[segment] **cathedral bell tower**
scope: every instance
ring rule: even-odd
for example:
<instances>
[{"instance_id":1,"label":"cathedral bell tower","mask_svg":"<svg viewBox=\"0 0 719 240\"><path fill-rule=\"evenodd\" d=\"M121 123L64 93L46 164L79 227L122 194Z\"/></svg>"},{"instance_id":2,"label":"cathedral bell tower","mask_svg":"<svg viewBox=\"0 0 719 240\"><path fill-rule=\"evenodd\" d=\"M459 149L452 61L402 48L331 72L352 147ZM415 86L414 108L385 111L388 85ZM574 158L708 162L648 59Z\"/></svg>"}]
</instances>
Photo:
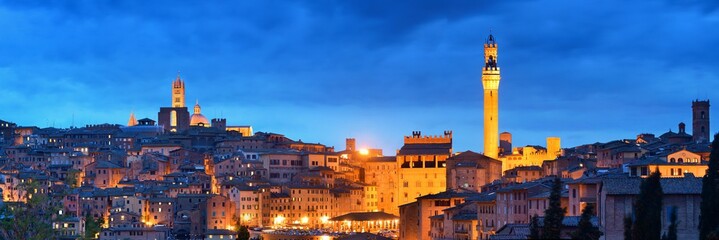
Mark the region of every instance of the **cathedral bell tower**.
<instances>
[{"instance_id":1,"label":"cathedral bell tower","mask_svg":"<svg viewBox=\"0 0 719 240\"><path fill-rule=\"evenodd\" d=\"M172 105L171 105L173 108L178 107L185 107L185 87L184 83L180 77L179 72L176 79L172 84Z\"/></svg>"},{"instance_id":2,"label":"cathedral bell tower","mask_svg":"<svg viewBox=\"0 0 719 240\"><path fill-rule=\"evenodd\" d=\"M500 70L497 61L497 44L492 34L490 34L484 46L485 58L485 65L482 71L482 82L484 90L484 155L493 158L498 159L498 144L499 140L498 125L498 91L500 80Z\"/></svg>"}]
</instances>

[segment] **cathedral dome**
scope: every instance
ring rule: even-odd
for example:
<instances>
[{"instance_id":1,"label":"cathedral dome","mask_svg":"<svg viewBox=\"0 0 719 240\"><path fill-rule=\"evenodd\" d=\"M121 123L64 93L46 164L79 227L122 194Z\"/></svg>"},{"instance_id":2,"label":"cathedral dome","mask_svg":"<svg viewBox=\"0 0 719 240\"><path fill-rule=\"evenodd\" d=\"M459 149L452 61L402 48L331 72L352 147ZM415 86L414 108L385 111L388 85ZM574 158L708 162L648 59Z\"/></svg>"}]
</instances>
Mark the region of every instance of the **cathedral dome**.
<instances>
[{"instance_id":1,"label":"cathedral dome","mask_svg":"<svg viewBox=\"0 0 719 240\"><path fill-rule=\"evenodd\" d=\"M205 116L201 114L201 108L198 102L194 107L194 113L191 115L190 120L190 125L193 126L210 127L210 124L208 120Z\"/></svg>"}]
</instances>

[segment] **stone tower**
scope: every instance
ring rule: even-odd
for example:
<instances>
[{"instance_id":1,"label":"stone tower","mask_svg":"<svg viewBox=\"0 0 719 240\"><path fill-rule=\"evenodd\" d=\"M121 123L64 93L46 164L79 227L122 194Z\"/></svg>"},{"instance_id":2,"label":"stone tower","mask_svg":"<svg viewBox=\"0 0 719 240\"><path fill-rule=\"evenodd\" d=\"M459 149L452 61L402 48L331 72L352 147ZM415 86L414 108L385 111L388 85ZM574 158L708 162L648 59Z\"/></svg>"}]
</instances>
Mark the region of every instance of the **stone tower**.
<instances>
[{"instance_id":1,"label":"stone tower","mask_svg":"<svg viewBox=\"0 0 719 240\"><path fill-rule=\"evenodd\" d=\"M710 124L709 113L710 105L709 100L703 101L697 100L692 102L693 122L692 120L693 142L707 142L711 141L710 136Z\"/></svg>"},{"instance_id":2,"label":"stone tower","mask_svg":"<svg viewBox=\"0 0 719 240\"><path fill-rule=\"evenodd\" d=\"M354 152L356 149L356 142L355 138L346 138L346 146L345 150L347 151Z\"/></svg>"},{"instance_id":3,"label":"stone tower","mask_svg":"<svg viewBox=\"0 0 719 240\"><path fill-rule=\"evenodd\" d=\"M500 80L500 70L497 63L497 45L493 36L490 34L484 46L485 56L485 65L482 71L482 81L484 92L484 154L489 157L497 159L498 157L498 134L498 91Z\"/></svg>"},{"instance_id":4,"label":"stone tower","mask_svg":"<svg viewBox=\"0 0 719 240\"><path fill-rule=\"evenodd\" d=\"M180 77L179 72L176 79L172 84L172 105L171 105L173 108L178 107L185 107L185 87L184 83Z\"/></svg>"}]
</instances>

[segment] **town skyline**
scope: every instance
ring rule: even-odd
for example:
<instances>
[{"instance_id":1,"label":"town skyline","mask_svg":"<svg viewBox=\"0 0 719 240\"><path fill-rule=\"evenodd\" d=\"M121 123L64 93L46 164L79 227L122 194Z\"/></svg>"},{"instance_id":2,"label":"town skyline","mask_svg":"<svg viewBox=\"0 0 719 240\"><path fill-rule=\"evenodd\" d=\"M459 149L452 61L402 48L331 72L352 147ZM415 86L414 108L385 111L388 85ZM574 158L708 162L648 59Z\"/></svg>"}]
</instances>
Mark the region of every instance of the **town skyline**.
<instances>
[{"instance_id":1,"label":"town skyline","mask_svg":"<svg viewBox=\"0 0 719 240\"><path fill-rule=\"evenodd\" d=\"M712 101L719 98L719 55L712 51L719 39L719 1L657 1L651 2L544 0L512 1L386 1L364 0L330 1L183 2L160 0L138 4L128 1L14 1L0 3L0 187L0 239L197 240L252 240L261 239L333 240L365 239L408 240L595 239L712 239L719 234L719 118L711 119Z\"/></svg>"},{"instance_id":2,"label":"town skyline","mask_svg":"<svg viewBox=\"0 0 719 240\"><path fill-rule=\"evenodd\" d=\"M341 147L345 138L354 137L363 148L380 148L390 152L400 148L402 136L418 130L432 135L454 130L456 150L482 151L482 122L481 85L482 45L490 28L500 44L503 75L499 130L511 132L519 145L542 145L546 136L561 136L564 147L634 136L643 132L660 134L692 120L688 109L692 100L716 99L717 71L713 67L719 59L706 50L717 36L710 30L717 25L715 5L699 2L680 6L670 3L624 4L628 12L615 12L610 3L590 7L579 4L529 14L524 8L542 6L541 2L468 4L461 7L422 5L398 16L377 9L375 3L341 3L325 6L299 2L267 15L243 17L235 15L269 7L264 5L233 6L223 10L211 5L200 5L186 17L187 6L148 6L168 16L158 20L151 13L95 3L72 5L30 5L23 3L4 5L0 16L15 19L16 26L7 26L6 38L0 39L0 49L7 54L0 58L0 80L7 95L0 102L4 118L22 125L66 127L100 123L125 123L131 111L139 118L155 118L159 106L167 105L167 86L179 69L188 86L188 104L198 99L208 118L226 117L229 124L252 125L259 131L279 132L295 139ZM108 10L111 18L103 18L92 9ZM564 11L571 7L587 13L583 16ZM406 5L399 3L381 9L405 9ZM292 33L296 36L281 40L274 36ZM231 23L217 24L215 20L227 17ZM325 12L333 8L342 9L340 15ZM20 45L30 46L21 52L13 47ZM650 26L657 31L635 31ZM28 38L31 33L50 38ZM313 15L312 20L302 16L303 11ZM327 26L334 17L341 20Z\"/></svg>"}]
</instances>

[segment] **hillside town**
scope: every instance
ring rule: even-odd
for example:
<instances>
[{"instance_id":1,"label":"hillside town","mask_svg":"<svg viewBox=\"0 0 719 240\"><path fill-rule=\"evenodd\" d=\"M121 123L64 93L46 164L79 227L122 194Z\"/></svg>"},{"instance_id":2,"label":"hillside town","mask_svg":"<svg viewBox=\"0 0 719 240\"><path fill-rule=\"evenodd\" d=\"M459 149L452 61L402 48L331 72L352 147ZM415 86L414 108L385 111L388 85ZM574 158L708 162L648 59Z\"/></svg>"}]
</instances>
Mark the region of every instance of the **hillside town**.
<instances>
[{"instance_id":1,"label":"hillside town","mask_svg":"<svg viewBox=\"0 0 719 240\"><path fill-rule=\"evenodd\" d=\"M655 171L661 173L662 207L661 216L662 232L669 231L670 215L679 216L675 234L680 239L698 239L702 184L711 153L710 100L687 101L686 115L691 114L691 124L679 123L663 133L638 133L625 139L562 148L560 137L547 136L545 144L514 146L510 132L499 132L499 88L500 76L497 40L490 34L485 43L485 56L481 79L484 87L484 149L460 152L453 150L453 130L429 134L418 130L396 138L404 144L400 149L387 151L377 148L360 149L355 138L348 136L345 146L338 147L297 139L266 129L257 132L251 125L238 123L239 119L206 118L197 100L191 112L186 105L185 82L179 74L171 83L171 105L159 108L157 116L136 116L132 112L126 124L105 123L65 128L27 126L8 119L0 120L0 189L2 193L2 221L15 221L15 227L30 221L35 228L47 226L54 239L275 239L409 239L428 240L471 239L528 239L532 231L533 219L541 222L550 206L555 182L561 183L557 197L565 212L561 224L561 238L567 238L581 226L583 210L591 209L591 225L603 233L601 239L622 239L625 233L625 218L634 214L634 201L640 193L640 184ZM2 229L6 237L35 229Z\"/></svg>"}]
</instances>

